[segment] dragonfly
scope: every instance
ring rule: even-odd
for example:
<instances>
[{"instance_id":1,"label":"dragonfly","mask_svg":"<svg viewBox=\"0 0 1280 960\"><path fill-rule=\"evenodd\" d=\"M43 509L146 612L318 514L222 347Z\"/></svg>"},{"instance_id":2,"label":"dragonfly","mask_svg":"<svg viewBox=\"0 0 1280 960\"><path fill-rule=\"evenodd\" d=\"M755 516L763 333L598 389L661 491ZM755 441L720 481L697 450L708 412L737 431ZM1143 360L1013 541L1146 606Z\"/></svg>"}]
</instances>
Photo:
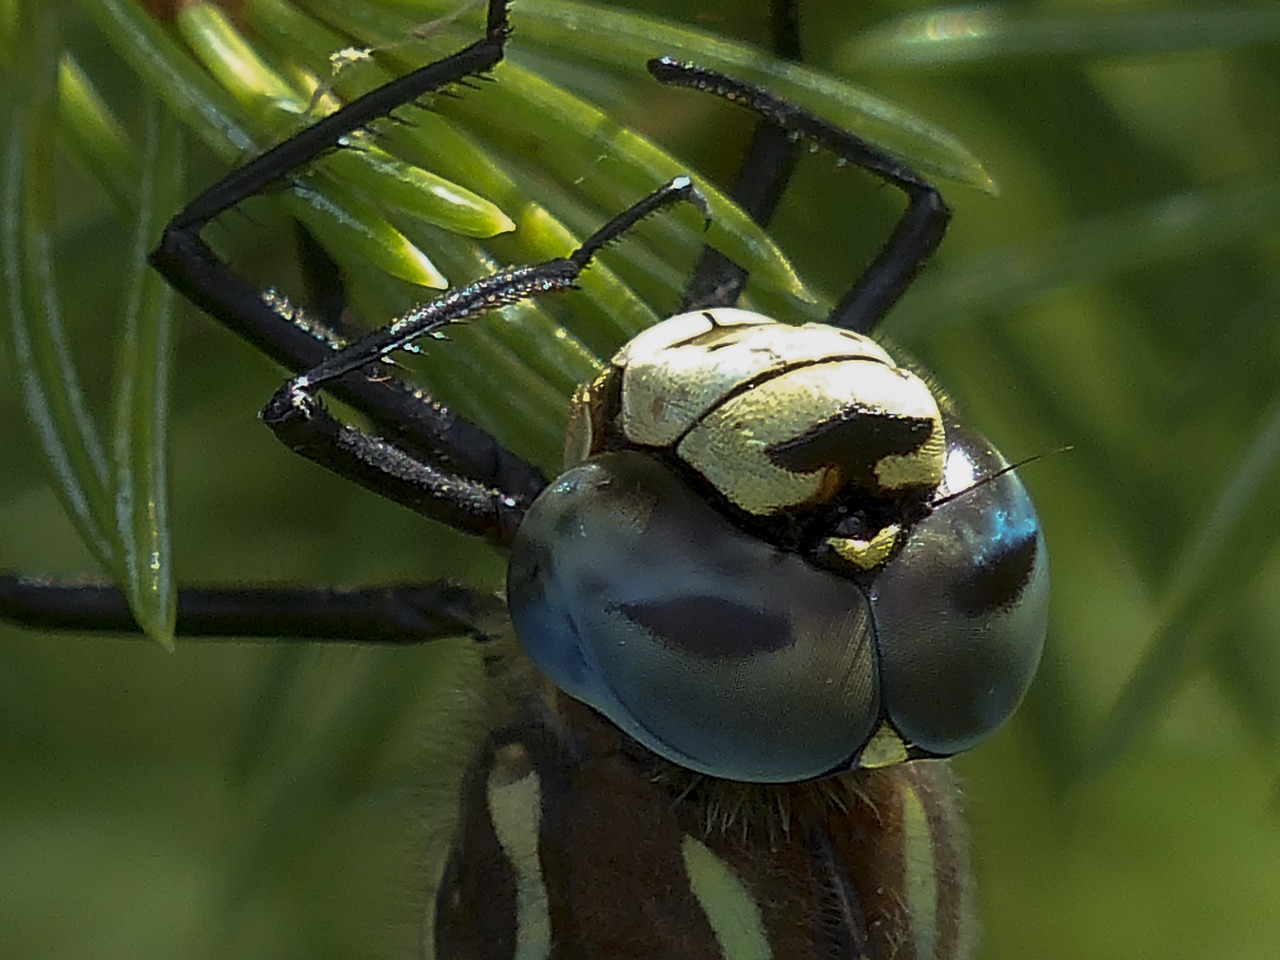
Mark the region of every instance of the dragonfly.
<instances>
[{"instance_id":1,"label":"dragonfly","mask_svg":"<svg viewBox=\"0 0 1280 960\"><path fill-rule=\"evenodd\" d=\"M980 742L1010 715L1035 673L1047 620L1048 560L1034 509L1015 471L933 384L870 337L940 243L951 213L933 184L876 145L749 82L667 56L648 63L658 82L730 101L751 112L758 129L734 197L760 223L769 221L804 144L826 152L903 192L908 204L890 238L821 324L798 324L737 307L747 271L710 249L697 266L676 313L627 342L574 396L563 472L553 477L388 371L388 357L504 307L573 291L607 245L621 244L638 224L688 208L710 219L704 193L689 175L659 183L558 257L501 270L411 310L376 332L347 343L243 279L201 235L209 222L412 101L500 71L516 13L506 0L489 0L483 36L454 53L364 94L236 169L191 200L168 224L150 262L182 295L294 372L262 409L262 419L287 448L383 497L501 548L509 556L505 593L495 597L448 581L364 590L249 588L180 591L179 631L195 635L280 635L374 643L425 643L465 634L483 649L506 708L474 759L462 787L460 819L425 926L424 952L441 957L774 957L963 958L973 950L972 885L956 786L946 759ZM128 612L114 587L7 576L0 580L0 613L40 629L128 629ZM364 421L340 420L321 394L356 407Z\"/></svg>"}]
</instances>

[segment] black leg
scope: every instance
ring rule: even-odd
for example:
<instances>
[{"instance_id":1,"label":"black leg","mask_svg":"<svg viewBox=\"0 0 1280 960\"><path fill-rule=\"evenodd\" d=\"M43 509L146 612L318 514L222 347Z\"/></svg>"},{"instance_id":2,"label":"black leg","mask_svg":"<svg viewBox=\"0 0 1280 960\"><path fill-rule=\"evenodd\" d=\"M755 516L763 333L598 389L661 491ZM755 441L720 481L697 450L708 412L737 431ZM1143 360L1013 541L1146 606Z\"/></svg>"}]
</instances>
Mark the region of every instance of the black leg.
<instances>
[{"instance_id":1,"label":"black leg","mask_svg":"<svg viewBox=\"0 0 1280 960\"><path fill-rule=\"evenodd\" d=\"M828 323L861 333L870 333L903 292L941 241L951 214L936 187L879 148L842 129L755 86L694 65L666 58L650 60L649 71L662 83L705 91L746 107L796 141L808 140L904 191L910 203L889 240L833 310Z\"/></svg>"},{"instance_id":2,"label":"black leg","mask_svg":"<svg viewBox=\"0 0 1280 960\"><path fill-rule=\"evenodd\" d=\"M243 200L259 193L282 176L302 166L337 144L347 135L392 112L397 108L454 83L489 71L501 61L510 29L507 12L509 0L490 0L485 37L456 53L389 82L347 104L339 110L317 121L293 137L249 161L195 197L167 226L165 240L172 234L195 235L209 220ZM166 245L163 240L155 255L163 257ZM172 265L178 275L182 276L182 263Z\"/></svg>"},{"instance_id":3,"label":"black leg","mask_svg":"<svg viewBox=\"0 0 1280 960\"><path fill-rule=\"evenodd\" d=\"M382 438L341 423L327 412L315 394L320 388L365 370L376 376L371 367L388 354L454 323L517 301L572 288L595 254L646 216L678 202L691 202L708 215L705 203L687 177L680 177L661 187L605 224L568 257L513 269L480 280L415 309L377 332L326 357L320 364L285 383L262 411L262 419L291 450L377 493L467 533L483 536L499 546L509 546L531 499L441 469Z\"/></svg>"},{"instance_id":4,"label":"black leg","mask_svg":"<svg viewBox=\"0 0 1280 960\"><path fill-rule=\"evenodd\" d=\"M801 146L782 129L763 118L757 126L730 193L735 202L762 227L769 224L801 153ZM747 271L713 248L709 246L704 249L686 285L681 304L681 311L735 305L748 279ZM771 12L771 29L774 53L783 59L802 61L798 8L794 0L774 0Z\"/></svg>"},{"instance_id":5,"label":"black leg","mask_svg":"<svg viewBox=\"0 0 1280 960\"><path fill-rule=\"evenodd\" d=\"M331 415L320 401L310 394L298 393L270 403L260 415L282 443L298 454L367 489L427 517L474 536L480 536L499 547L509 546L537 492L519 496L449 471L385 439L344 424Z\"/></svg>"},{"instance_id":6,"label":"black leg","mask_svg":"<svg viewBox=\"0 0 1280 960\"><path fill-rule=\"evenodd\" d=\"M278 362L296 372L318 366L337 349L332 340L283 318L261 293L232 270L200 237L201 230L214 217L340 143L342 138L423 95L493 68L501 60L508 33L507 0L490 0L486 37L451 56L397 79L357 99L236 170L197 196L169 223L150 261L182 295ZM445 469L505 490L517 497L534 497L547 481L535 467L502 447L493 437L422 395L420 391L390 378L365 376L357 371L331 386L335 394L367 415L388 437Z\"/></svg>"},{"instance_id":7,"label":"black leg","mask_svg":"<svg viewBox=\"0 0 1280 960\"><path fill-rule=\"evenodd\" d=\"M396 584L354 589L284 587L183 588L178 593L176 633L180 636L236 640L258 639L338 642L365 645L411 645L465 634L483 642L504 636L505 606L498 597L449 582ZM121 590L99 582L62 582L0 574L0 617L34 630L113 633L141 638Z\"/></svg>"}]
</instances>

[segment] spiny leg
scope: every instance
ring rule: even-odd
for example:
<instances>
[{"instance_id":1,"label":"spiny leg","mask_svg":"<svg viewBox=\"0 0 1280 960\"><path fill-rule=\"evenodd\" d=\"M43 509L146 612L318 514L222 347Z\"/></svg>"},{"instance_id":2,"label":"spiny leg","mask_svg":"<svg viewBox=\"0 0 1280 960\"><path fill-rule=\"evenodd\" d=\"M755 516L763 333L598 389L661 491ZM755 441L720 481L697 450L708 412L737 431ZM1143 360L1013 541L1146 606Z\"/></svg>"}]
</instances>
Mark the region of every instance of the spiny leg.
<instances>
[{"instance_id":1,"label":"spiny leg","mask_svg":"<svg viewBox=\"0 0 1280 960\"><path fill-rule=\"evenodd\" d=\"M673 179L609 220L566 257L517 267L477 280L426 304L414 308L401 317L288 381L276 394L267 410L285 402L288 397L299 392L313 393L322 386L377 361L423 337L431 335L451 323L459 322L481 313L538 296L574 288L580 274L603 247L619 239L644 218L676 203L689 202L699 209L709 225L709 209L687 175Z\"/></svg>"},{"instance_id":2,"label":"spiny leg","mask_svg":"<svg viewBox=\"0 0 1280 960\"><path fill-rule=\"evenodd\" d=\"M214 217L341 143L342 138L424 95L492 69L502 58L510 28L507 17L508 0L490 0L485 36L459 52L392 81L355 100L234 171L195 197L167 226L150 262L187 298L276 361L295 372L316 367L335 351L335 344L280 315L258 290L237 274L201 237L202 228ZM330 386L335 394L370 417L380 430L406 448L428 457L445 472L471 478L488 487L499 487L515 497L532 499L545 485L546 479L536 468L500 445L492 436L425 397L422 392L395 379L355 372Z\"/></svg>"},{"instance_id":3,"label":"spiny leg","mask_svg":"<svg viewBox=\"0 0 1280 960\"><path fill-rule=\"evenodd\" d=\"M668 58L649 61L649 71L662 83L705 91L745 107L795 140L808 140L904 191L909 204L887 242L829 315L828 323L862 333L871 333L890 307L897 301L941 241L951 213L935 186L876 146L756 86L698 66Z\"/></svg>"},{"instance_id":4,"label":"spiny leg","mask_svg":"<svg viewBox=\"0 0 1280 960\"><path fill-rule=\"evenodd\" d=\"M708 217L706 205L687 177L678 177L614 217L566 257L512 269L479 280L410 311L386 327L325 358L321 363L286 382L263 409L261 418L290 449L379 494L465 532L480 535L501 546L510 545L529 501L475 480L442 471L432 463L380 437L342 423L330 414L316 396L319 389L372 366L394 351L452 324L521 300L572 288L596 253L648 215L679 202L693 203Z\"/></svg>"}]
</instances>

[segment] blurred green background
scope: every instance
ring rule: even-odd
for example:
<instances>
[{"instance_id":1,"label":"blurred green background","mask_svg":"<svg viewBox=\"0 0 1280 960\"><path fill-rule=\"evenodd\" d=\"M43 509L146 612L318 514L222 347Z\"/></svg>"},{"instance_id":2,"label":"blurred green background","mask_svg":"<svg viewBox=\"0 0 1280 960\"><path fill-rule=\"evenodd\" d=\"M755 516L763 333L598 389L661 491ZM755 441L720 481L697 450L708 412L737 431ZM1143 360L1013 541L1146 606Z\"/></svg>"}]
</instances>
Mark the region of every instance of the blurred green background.
<instances>
[{"instance_id":1,"label":"blurred green background","mask_svg":"<svg viewBox=\"0 0 1280 960\"><path fill-rule=\"evenodd\" d=\"M1009 4L941 11L916 3L801 0L808 63L890 99L960 139L998 183L999 195L940 181L957 214L941 254L883 329L919 358L1011 459L1045 455L1023 471L1045 523L1055 576L1051 630L1042 673L1014 723L957 763L965 778L979 880L983 958L1275 957L1279 933L1280 577L1276 459L1280 449L1280 14L1274 4ZM412 942L459 765L482 728L478 665L462 643L415 651L216 646L43 636L0 627L0 955L9 958L306 958L402 955ZM271 364L189 309L177 327L170 457L176 574L184 582L281 581L356 583L455 576L498 587L501 561L484 547L383 504L282 451L254 415L280 380ZM131 219L64 150L54 158L58 286L80 373L96 414L106 409ZM630 63L611 71L520 28L521 0L511 58L598 99L611 116L657 139L700 173L728 177L748 124L729 107L689 94L658 93ZM900 197L820 158L807 162L771 233L816 290L835 297L890 229ZM95 570L55 495L21 408L10 354L0 393L0 569L71 575ZM60 35L136 135L145 85L109 47L89 2L57 4ZM613 159L556 148L556 130L535 127L496 146L557 170L528 189L551 207L580 180L610 178ZM263 281L291 277L291 236L260 203L213 234ZM636 1L630 9L724 37L767 43L766 3ZM357 304L411 303L411 288L355 276ZM1 3L11 92L24 80L14 43L17 0ZM189 182L203 186L229 166L192 141ZM501 429L549 465L557 453L533 428L514 420ZM484 118L486 89L465 95L472 117Z\"/></svg>"}]
</instances>

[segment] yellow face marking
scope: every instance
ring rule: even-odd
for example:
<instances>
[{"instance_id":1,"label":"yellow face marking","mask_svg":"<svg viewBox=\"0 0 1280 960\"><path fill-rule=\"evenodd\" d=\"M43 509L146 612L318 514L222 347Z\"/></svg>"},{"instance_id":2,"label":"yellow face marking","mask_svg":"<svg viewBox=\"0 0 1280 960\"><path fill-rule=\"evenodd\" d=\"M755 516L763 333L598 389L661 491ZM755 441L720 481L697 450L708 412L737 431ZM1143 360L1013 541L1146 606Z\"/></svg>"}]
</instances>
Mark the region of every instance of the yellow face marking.
<instances>
[{"instance_id":1,"label":"yellow face marking","mask_svg":"<svg viewBox=\"0 0 1280 960\"><path fill-rule=\"evenodd\" d=\"M935 421L935 428L925 444L909 455L886 455L876 465L875 474L882 488L887 491L930 488L938 485L942 478L946 449L941 420Z\"/></svg>"},{"instance_id":2,"label":"yellow face marking","mask_svg":"<svg viewBox=\"0 0 1280 960\"><path fill-rule=\"evenodd\" d=\"M906 745L896 731L888 723L882 723L865 746L859 758L859 768L872 768L886 766L906 761L908 757Z\"/></svg>"},{"instance_id":3,"label":"yellow face marking","mask_svg":"<svg viewBox=\"0 0 1280 960\"><path fill-rule=\"evenodd\" d=\"M881 565L889 558L897 544L901 535L901 527L897 524L889 524L868 540L852 538L828 538L826 544L842 559L860 571L870 571Z\"/></svg>"},{"instance_id":4,"label":"yellow face marking","mask_svg":"<svg viewBox=\"0 0 1280 960\"><path fill-rule=\"evenodd\" d=\"M869 359L842 359L793 368L727 399L706 413L679 444L676 452L736 505L753 514L767 515L793 508L823 503L840 491L827 474L834 469L840 481L858 473L879 481L886 461L894 461L887 475L894 482L873 493L893 494L905 488L926 489L940 482L944 460L940 412L925 382L903 370ZM780 465L769 455L771 449L802 439L821 425L863 417L910 418L936 424L924 449L867 463L868 451L853 449L841 451L843 461L802 473Z\"/></svg>"},{"instance_id":5,"label":"yellow face marking","mask_svg":"<svg viewBox=\"0 0 1280 960\"><path fill-rule=\"evenodd\" d=\"M798 366L821 362L833 358L865 358L889 369L893 363L881 347L865 337L821 325L792 326L777 323L759 315L735 309L719 309L676 316L639 335L614 357L615 368L623 375L621 429L630 442L641 446L668 447L716 406L754 380Z\"/></svg>"},{"instance_id":6,"label":"yellow face marking","mask_svg":"<svg viewBox=\"0 0 1280 960\"><path fill-rule=\"evenodd\" d=\"M575 465L606 446L608 437L639 448L672 449L731 502L752 515L766 516L830 502L852 487L871 496L892 497L930 489L940 483L945 457L945 442L938 403L924 380L896 365L883 348L865 336L822 325L790 326L747 311L727 308L692 312L673 317L641 333L615 355L611 370L576 394L566 448L566 464ZM619 406L615 422L604 423L606 399L617 391ZM846 549L872 565L879 561L854 545ZM782 450L799 457L788 462Z\"/></svg>"}]
</instances>

